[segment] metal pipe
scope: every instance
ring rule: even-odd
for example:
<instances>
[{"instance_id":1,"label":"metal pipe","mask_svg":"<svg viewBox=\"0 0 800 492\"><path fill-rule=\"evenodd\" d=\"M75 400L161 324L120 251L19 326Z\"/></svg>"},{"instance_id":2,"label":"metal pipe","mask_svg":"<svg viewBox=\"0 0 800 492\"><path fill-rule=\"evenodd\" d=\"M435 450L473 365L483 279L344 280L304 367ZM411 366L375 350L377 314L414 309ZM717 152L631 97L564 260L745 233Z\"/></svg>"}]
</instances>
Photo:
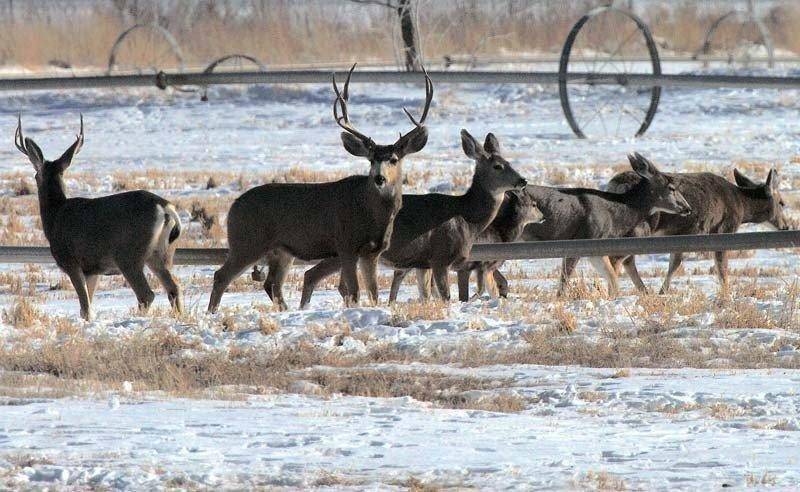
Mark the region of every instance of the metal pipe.
<instances>
[{"instance_id":1,"label":"metal pipe","mask_svg":"<svg viewBox=\"0 0 800 492\"><path fill-rule=\"evenodd\" d=\"M145 75L106 75L98 76L9 78L0 80L0 91L72 89L130 87L145 87L194 86L236 84L326 84L330 82L332 72L317 70L294 70L290 71L218 73L164 73ZM786 88L800 88L800 77L676 74L631 74L578 72L568 74L568 81L580 84L677 87ZM434 71L428 73L436 83L463 83L558 84L558 72L516 72L482 71L459 72L451 71ZM356 83L415 83L421 80L417 72L381 71L356 71L351 79ZM336 72L343 78L347 75L343 72Z\"/></svg>"},{"instance_id":2,"label":"metal pipe","mask_svg":"<svg viewBox=\"0 0 800 492\"><path fill-rule=\"evenodd\" d=\"M785 231L655 237L575 240L482 244L473 245L470 260L476 261L560 258L567 257L622 256L637 254L657 254L677 252L696 252L788 248L800 248L800 231ZM225 248L183 248L176 251L174 263L178 265L218 265L224 262L227 252ZM30 263L49 264L54 262L48 247L0 247L0 263Z\"/></svg>"}]
</instances>

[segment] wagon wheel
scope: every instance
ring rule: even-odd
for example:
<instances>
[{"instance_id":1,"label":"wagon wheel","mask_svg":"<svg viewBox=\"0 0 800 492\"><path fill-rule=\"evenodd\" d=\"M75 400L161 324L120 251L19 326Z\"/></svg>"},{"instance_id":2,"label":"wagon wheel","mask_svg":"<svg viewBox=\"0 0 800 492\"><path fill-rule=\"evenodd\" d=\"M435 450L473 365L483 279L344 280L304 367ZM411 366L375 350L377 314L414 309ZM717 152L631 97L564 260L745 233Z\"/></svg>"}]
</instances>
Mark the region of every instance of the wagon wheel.
<instances>
[{"instance_id":1,"label":"wagon wheel","mask_svg":"<svg viewBox=\"0 0 800 492\"><path fill-rule=\"evenodd\" d=\"M225 72L240 72L253 69L254 67L258 71L266 71L266 66L259 60L253 56L242 54L230 54L222 57L214 61L205 68L203 73L209 74L214 72L215 70ZM202 86L201 101L208 101L207 91L209 86Z\"/></svg>"},{"instance_id":2,"label":"wagon wheel","mask_svg":"<svg viewBox=\"0 0 800 492\"><path fill-rule=\"evenodd\" d=\"M626 86L626 74L646 74L661 75L661 69L657 48L649 29L642 20L630 12L610 6L603 6L591 10L574 25L568 36L561 54L559 69L559 90L562 108L569 124L576 136L584 139L587 134L601 136L640 136L647 130L657 110L661 91L661 86ZM618 85L585 83L586 78L603 73L612 75L619 81Z\"/></svg>"},{"instance_id":3,"label":"wagon wheel","mask_svg":"<svg viewBox=\"0 0 800 492\"><path fill-rule=\"evenodd\" d=\"M708 67L710 58L721 55L728 65L735 69L741 67L748 67L762 61L753 59L760 54L766 57L766 65L771 69L774 65L774 50L772 41L769 31L761 20L755 17L752 13L734 10L727 13L715 20L708 29L703 44L692 58L704 61L703 66Z\"/></svg>"},{"instance_id":4,"label":"wagon wheel","mask_svg":"<svg viewBox=\"0 0 800 492\"><path fill-rule=\"evenodd\" d=\"M134 73L157 73L162 70L169 69L183 70L183 55L174 37L166 30L159 25L150 23L151 24L136 24L120 34L113 45L109 57L107 72L109 74L115 71Z\"/></svg>"}]
</instances>

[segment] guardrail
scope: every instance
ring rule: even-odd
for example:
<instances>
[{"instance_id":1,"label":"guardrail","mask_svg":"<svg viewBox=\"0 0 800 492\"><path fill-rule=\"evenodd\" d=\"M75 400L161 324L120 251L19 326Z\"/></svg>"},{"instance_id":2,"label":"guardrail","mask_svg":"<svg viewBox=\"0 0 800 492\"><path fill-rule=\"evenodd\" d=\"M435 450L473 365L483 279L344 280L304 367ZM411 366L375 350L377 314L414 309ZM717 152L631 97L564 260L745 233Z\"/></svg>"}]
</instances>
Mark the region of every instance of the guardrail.
<instances>
[{"instance_id":1,"label":"guardrail","mask_svg":"<svg viewBox=\"0 0 800 492\"><path fill-rule=\"evenodd\" d=\"M68 77L27 77L0 79L0 91L72 89L129 87L157 87L163 89L169 87L202 86L230 84L329 84L331 79L331 71L309 70L294 70L269 72L173 73L160 72L155 74L82 76ZM757 88L800 88L800 77L679 74L635 74L574 72L566 74L566 79L575 83L602 85L653 86ZM428 73L436 83L465 83L556 84L560 81L558 72L457 71L433 71ZM418 83L421 79L417 72L380 71L356 71L351 78L353 83ZM337 76L346 77L346 72L338 71Z\"/></svg>"},{"instance_id":2,"label":"guardrail","mask_svg":"<svg viewBox=\"0 0 800 492\"><path fill-rule=\"evenodd\" d=\"M800 230L784 231L654 237L575 240L480 244L473 245L470 260L478 261L560 258L567 257L622 256L637 254L659 254L677 252L696 252L791 248L800 248ZM226 248L185 248L177 250L173 260L176 265L215 265L224 263L227 252ZM48 247L4 247L0 246L0 263L26 263L49 264L54 262Z\"/></svg>"}]
</instances>

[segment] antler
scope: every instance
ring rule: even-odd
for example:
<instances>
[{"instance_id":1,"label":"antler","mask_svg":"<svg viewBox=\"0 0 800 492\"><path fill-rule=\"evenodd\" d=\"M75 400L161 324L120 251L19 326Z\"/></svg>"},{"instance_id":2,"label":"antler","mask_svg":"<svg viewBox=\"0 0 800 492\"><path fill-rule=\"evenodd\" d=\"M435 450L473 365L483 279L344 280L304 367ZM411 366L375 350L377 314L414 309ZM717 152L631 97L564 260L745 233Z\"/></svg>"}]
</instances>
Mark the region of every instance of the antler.
<instances>
[{"instance_id":1,"label":"antler","mask_svg":"<svg viewBox=\"0 0 800 492\"><path fill-rule=\"evenodd\" d=\"M18 126L15 133L15 145L18 150L25 155L30 157L29 153L26 147L24 142L24 138L21 126L21 114L18 114Z\"/></svg>"},{"instance_id":2,"label":"antler","mask_svg":"<svg viewBox=\"0 0 800 492\"><path fill-rule=\"evenodd\" d=\"M351 76L356 66L355 62L349 72L342 92L340 92L337 85L334 72L332 79L334 91L336 95L336 99L333 106L333 111L336 122L339 126L349 133L357 137L369 145L373 145L372 139L355 129L349 121L349 115L347 109L347 103L349 96L349 85ZM341 107L342 115L340 116L336 107Z\"/></svg>"},{"instance_id":3,"label":"antler","mask_svg":"<svg viewBox=\"0 0 800 492\"><path fill-rule=\"evenodd\" d=\"M80 133L76 136L76 140L73 146L74 146L73 155L77 154L81 149L83 145L84 141L84 126L82 113L80 113Z\"/></svg>"},{"instance_id":4,"label":"antler","mask_svg":"<svg viewBox=\"0 0 800 492\"><path fill-rule=\"evenodd\" d=\"M425 76L426 99L422 115L419 121L416 120L404 106L403 110L408 117L417 128L422 127L424 123L428 113L433 97L433 85L431 80L423 65L422 71Z\"/></svg>"}]
</instances>

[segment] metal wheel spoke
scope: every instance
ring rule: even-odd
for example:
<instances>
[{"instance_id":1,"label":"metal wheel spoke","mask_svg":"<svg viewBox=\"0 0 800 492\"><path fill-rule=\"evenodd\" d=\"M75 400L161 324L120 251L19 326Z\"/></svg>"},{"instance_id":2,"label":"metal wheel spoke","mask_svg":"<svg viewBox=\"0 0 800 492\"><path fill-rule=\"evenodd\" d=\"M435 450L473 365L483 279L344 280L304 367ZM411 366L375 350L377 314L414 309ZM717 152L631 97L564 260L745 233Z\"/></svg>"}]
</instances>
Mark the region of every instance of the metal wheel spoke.
<instances>
[{"instance_id":1,"label":"metal wheel spoke","mask_svg":"<svg viewBox=\"0 0 800 492\"><path fill-rule=\"evenodd\" d=\"M617 82L611 79L609 84L588 84L587 80L570 77L569 71L584 67L588 75L607 73L612 76L618 75L622 78L631 73L661 73L657 48L650 32L641 20L632 13L609 6L593 10L575 24L567 37L559 65L559 92L563 110L570 126L579 137L587 136L585 130L592 130L607 135L633 134L638 135L646 130L655 114L660 95L660 87L655 86L642 91L626 85L613 85ZM650 70L643 70L637 66L636 56L643 51L650 56ZM575 56L584 56L583 63L571 63ZM634 121L637 126L632 131L630 127Z\"/></svg>"}]
</instances>

